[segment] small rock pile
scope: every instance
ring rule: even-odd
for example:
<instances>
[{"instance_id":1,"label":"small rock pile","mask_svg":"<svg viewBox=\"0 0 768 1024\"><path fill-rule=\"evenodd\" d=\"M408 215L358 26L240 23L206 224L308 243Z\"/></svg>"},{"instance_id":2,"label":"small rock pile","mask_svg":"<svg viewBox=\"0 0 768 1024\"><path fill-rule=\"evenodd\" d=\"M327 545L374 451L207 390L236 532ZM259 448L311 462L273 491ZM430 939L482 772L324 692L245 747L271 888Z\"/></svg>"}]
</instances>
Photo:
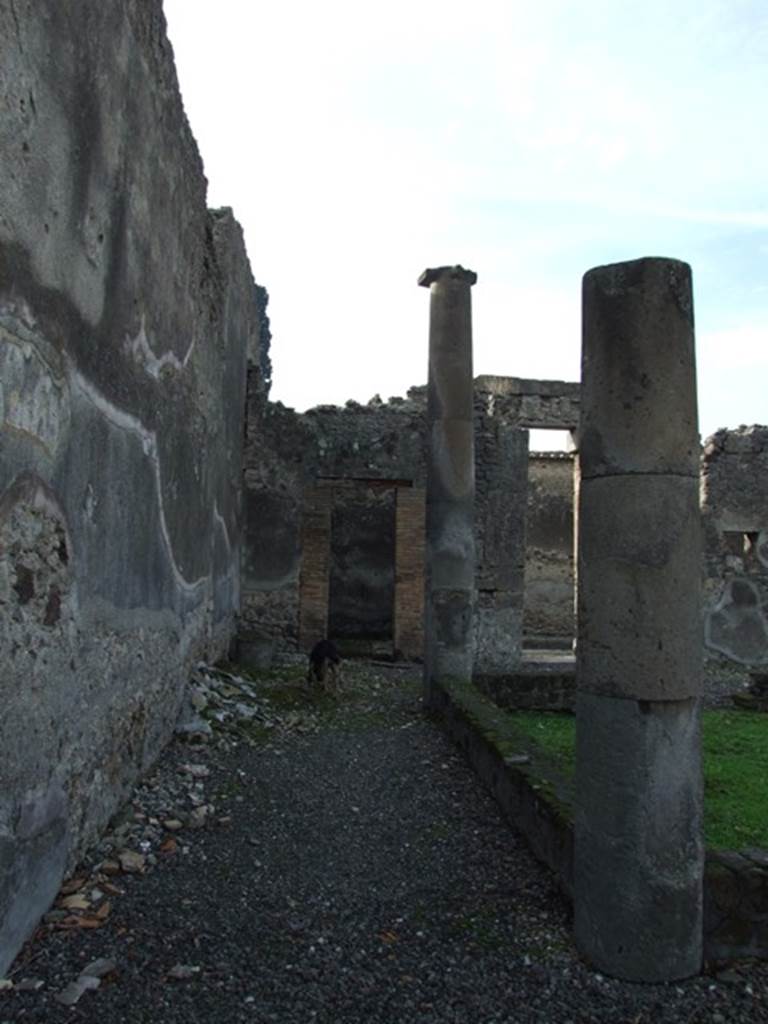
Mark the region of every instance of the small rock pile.
<instances>
[{"instance_id":1,"label":"small rock pile","mask_svg":"<svg viewBox=\"0 0 768 1024\"><path fill-rule=\"evenodd\" d=\"M229 741L248 740L254 724L264 731L274 730L276 734L289 731L310 732L317 729L317 716L308 710L279 712L273 707L265 694L258 691L256 683L239 675L200 663L193 673L176 730L176 734L193 742L217 741L222 745L227 746Z\"/></svg>"}]
</instances>

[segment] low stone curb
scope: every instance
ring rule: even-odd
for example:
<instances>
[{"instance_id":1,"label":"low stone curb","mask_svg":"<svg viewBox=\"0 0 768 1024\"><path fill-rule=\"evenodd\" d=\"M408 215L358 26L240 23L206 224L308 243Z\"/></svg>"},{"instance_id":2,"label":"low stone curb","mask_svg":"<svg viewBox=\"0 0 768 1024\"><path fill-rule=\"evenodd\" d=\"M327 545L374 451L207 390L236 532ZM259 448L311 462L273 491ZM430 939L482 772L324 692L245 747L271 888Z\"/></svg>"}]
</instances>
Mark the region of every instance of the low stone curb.
<instances>
[{"instance_id":1,"label":"low stone curb","mask_svg":"<svg viewBox=\"0 0 768 1024\"><path fill-rule=\"evenodd\" d=\"M453 741L463 750L469 762L499 804L506 817L523 833L536 856L552 870L564 895L573 898L573 788L531 738L515 731L499 708L470 683L455 681L441 686L434 684L429 703ZM707 850L704 877L704 955L706 962L749 957L768 959L768 850L752 849L736 851Z\"/></svg>"}]
</instances>

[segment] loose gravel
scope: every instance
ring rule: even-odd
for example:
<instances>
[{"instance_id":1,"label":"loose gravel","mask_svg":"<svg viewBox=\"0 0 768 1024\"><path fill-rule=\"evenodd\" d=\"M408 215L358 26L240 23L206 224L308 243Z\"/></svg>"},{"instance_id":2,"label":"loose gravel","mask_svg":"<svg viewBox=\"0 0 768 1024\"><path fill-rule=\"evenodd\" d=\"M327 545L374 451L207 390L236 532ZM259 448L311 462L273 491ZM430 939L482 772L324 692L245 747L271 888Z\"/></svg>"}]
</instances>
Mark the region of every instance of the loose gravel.
<instances>
[{"instance_id":1,"label":"loose gravel","mask_svg":"<svg viewBox=\"0 0 768 1024\"><path fill-rule=\"evenodd\" d=\"M346 665L343 694L333 699L306 693L298 666L276 679L248 682L202 674L194 683L195 707L214 727L201 746L176 739L78 871L33 941L28 944L9 974L14 986L0 991L0 1021L97 1021L108 1024L234 1022L409 1024L413 1022L669 1024L768 1022L768 964L743 962L673 985L635 985L606 978L582 963L571 941L569 907L458 753L420 709L417 669Z\"/></svg>"}]
</instances>

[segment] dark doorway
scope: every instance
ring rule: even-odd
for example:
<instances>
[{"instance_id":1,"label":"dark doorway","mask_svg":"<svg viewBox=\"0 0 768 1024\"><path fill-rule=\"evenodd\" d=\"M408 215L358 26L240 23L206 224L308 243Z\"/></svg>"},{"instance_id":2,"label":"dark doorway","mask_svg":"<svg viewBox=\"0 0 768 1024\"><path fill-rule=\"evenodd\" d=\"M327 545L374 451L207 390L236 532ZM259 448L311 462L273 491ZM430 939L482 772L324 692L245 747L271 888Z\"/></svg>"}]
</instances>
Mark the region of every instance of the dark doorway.
<instances>
[{"instance_id":1,"label":"dark doorway","mask_svg":"<svg viewBox=\"0 0 768 1024\"><path fill-rule=\"evenodd\" d=\"M395 598L395 490L391 483L384 485L374 482L351 481L335 485L331 517L331 544L328 621L328 636L335 641L343 656L382 656L391 654L393 645L393 613Z\"/></svg>"}]
</instances>

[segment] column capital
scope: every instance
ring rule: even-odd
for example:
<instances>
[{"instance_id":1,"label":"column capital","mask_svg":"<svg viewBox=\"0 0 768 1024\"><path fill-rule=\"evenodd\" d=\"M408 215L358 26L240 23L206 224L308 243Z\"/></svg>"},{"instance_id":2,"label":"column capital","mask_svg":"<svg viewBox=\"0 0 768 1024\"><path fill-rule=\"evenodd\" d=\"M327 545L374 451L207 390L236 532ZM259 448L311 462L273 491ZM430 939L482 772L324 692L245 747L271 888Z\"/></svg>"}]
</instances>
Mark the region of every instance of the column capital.
<instances>
[{"instance_id":1,"label":"column capital","mask_svg":"<svg viewBox=\"0 0 768 1024\"><path fill-rule=\"evenodd\" d=\"M418 280L418 285L425 287L429 287L433 284L445 278L462 281L472 286L477 282L477 275L474 271L466 269L459 265L453 266L445 266L434 268L429 268L422 272Z\"/></svg>"}]
</instances>

